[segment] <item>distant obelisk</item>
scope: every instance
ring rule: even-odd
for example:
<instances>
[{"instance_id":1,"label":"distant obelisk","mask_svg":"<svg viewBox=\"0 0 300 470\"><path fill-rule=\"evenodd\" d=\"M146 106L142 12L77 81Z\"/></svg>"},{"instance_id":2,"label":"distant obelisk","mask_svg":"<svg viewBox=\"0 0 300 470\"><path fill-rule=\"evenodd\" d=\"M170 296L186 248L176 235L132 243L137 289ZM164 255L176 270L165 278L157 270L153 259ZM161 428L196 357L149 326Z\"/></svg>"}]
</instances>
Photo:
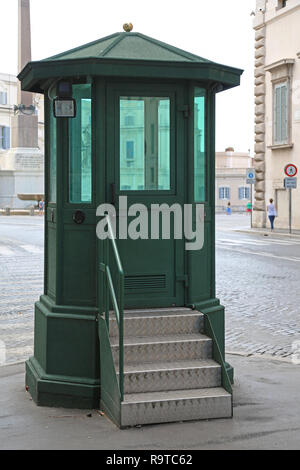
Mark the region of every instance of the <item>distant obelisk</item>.
<instances>
[{"instance_id":1,"label":"distant obelisk","mask_svg":"<svg viewBox=\"0 0 300 470\"><path fill-rule=\"evenodd\" d=\"M35 109L33 105L33 93L21 91L20 81L18 84L18 98L17 113L12 122L12 148L38 148L38 117L35 113ZM18 73L22 70L31 59L31 36L30 13L30 0L18 0Z\"/></svg>"},{"instance_id":2,"label":"distant obelisk","mask_svg":"<svg viewBox=\"0 0 300 470\"><path fill-rule=\"evenodd\" d=\"M34 94L22 91L19 81L18 86L18 103L14 105L15 114L11 119L11 148L6 154L2 154L0 165L1 180L0 195L0 202L3 207L17 208L26 207L34 203L38 199L38 195L44 195L44 156L38 145L38 114L34 102ZM31 59L31 39L30 16L30 0L18 0L18 71L20 72Z\"/></svg>"}]
</instances>

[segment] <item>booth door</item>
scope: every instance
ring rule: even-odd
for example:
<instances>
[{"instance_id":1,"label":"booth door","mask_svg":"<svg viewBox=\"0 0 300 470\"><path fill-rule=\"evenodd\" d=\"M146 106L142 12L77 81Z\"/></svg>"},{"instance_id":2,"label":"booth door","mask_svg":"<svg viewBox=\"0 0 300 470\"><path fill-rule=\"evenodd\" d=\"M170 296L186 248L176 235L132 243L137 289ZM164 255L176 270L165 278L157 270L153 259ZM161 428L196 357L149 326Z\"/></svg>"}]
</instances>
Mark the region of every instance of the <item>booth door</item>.
<instances>
[{"instance_id":1,"label":"booth door","mask_svg":"<svg viewBox=\"0 0 300 470\"><path fill-rule=\"evenodd\" d=\"M184 239L174 239L174 217L170 209L170 236L167 228L163 226L160 205L165 204L169 207L176 203L183 207L184 201L184 120L183 113L176 112L183 93L180 89L173 87L135 87L111 85L108 89L107 106L109 113L107 124L107 143L106 152L107 172L106 179L107 201L115 206L117 217L117 244L125 274L125 308L137 308L185 306L185 292ZM164 217L168 226L168 209L164 208ZM120 196L126 196L120 206Z\"/></svg>"}]
</instances>

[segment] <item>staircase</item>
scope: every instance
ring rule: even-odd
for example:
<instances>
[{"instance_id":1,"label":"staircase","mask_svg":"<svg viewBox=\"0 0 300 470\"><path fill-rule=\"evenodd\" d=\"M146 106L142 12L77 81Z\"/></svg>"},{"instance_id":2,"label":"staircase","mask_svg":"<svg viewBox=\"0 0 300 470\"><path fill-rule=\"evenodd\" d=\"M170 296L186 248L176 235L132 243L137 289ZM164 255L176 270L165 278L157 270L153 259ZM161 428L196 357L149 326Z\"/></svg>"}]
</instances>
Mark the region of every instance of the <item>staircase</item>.
<instances>
[{"instance_id":1,"label":"staircase","mask_svg":"<svg viewBox=\"0 0 300 470\"><path fill-rule=\"evenodd\" d=\"M220 365L212 359L213 345L213 340L204 334L204 314L185 308L170 309L128 310L124 312L124 399L121 403L120 427L159 423L217 418L227 418L232 416L232 395L222 387L222 370ZM111 317L109 321L110 339L113 360L118 374L119 345L118 330L116 319Z\"/></svg>"}]
</instances>

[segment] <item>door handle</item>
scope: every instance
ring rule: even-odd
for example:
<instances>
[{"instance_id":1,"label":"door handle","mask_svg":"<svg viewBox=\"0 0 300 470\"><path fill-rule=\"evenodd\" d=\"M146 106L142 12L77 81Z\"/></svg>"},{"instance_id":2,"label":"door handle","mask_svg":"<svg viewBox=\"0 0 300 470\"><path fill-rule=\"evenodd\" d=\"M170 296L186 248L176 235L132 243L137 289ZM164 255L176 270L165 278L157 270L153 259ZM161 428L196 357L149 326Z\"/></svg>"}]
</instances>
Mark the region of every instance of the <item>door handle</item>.
<instances>
[{"instance_id":1,"label":"door handle","mask_svg":"<svg viewBox=\"0 0 300 470\"><path fill-rule=\"evenodd\" d=\"M115 187L115 183L111 183L111 202L113 206L115 206L116 192Z\"/></svg>"}]
</instances>

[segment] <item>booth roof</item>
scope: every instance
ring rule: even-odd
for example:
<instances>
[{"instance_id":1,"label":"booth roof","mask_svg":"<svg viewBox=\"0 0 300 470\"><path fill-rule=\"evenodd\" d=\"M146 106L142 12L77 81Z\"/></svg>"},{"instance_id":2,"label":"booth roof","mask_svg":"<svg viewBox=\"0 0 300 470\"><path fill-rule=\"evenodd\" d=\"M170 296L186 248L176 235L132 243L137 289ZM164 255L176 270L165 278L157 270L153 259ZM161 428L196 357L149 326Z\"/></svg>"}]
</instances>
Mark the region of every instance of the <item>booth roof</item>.
<instances>
[{"instance_id":1,"label":"booth roof","mask_svg":"<svg viewBox=\"0 0 300 470\"><path fill-rule=\"evenodd\" d=\"M73 49L45 59L45 61L92 58L101 58L143 60L183 61L206 63L211 62L206 59L182 50L152 38L139 33L131 33L121 32L100 39Z\"/></svg>"},{"instance_id":2,"label":"booth roof","mask_svg":"<svg viewBox=\"0 0 300 470\"><path fill-rule=\"evenodd\" d=\"M41 61L28 63L18 76L23 90L42 93L48 88L55 79L71 77L95 76L112 77L128 77L145 78L202 80L208 82L222 84L224 90L240 84L240 77L243 71L239 69L221 65L139 33L120 32L45 59Z\"/></svg>"}]
</instances>

